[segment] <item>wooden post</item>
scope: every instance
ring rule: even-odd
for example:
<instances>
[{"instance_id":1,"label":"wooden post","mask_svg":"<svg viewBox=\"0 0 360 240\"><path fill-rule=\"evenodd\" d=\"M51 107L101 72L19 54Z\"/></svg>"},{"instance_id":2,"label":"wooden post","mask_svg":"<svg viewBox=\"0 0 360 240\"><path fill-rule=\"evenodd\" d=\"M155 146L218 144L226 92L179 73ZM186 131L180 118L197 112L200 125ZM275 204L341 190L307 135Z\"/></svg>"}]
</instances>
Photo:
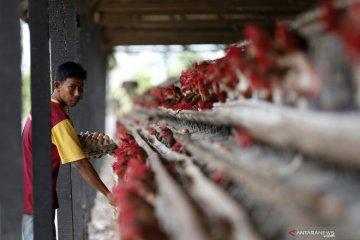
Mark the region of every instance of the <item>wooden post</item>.
<instances>
[{"instance_id":1,"label":"wooden post","mask_svg":"<svg viewBox=\"0 0 360 240\"><path fill-rule=\"evenodd\" d=\"M20 66L21 62L20 45L19 1L8 0L10 1L0 1L0 28L3 32L0 35L0 74L1 78L0 85L0 94L1 98L0 105L0 136L2 136L3 140L0 146L0 151L1 155L0 162L1 166L0 171L0 184L1 188L0 201L0 239L9 240L21 239L22 194L22 171L21 148L21 77Z\"/></svg>"},{"instance_id":2,"label":"wooden post","mask_svg":"<svg viewBox=\"0 0 360 240\"><path fill-rule=\"evenodd\" d=\"M34 239L52 239L53 234L52 191L51 151L50 128L50 90L49 55L49 48L48 0L29 0L29 21L31 49L31 81L32 135L33 173L33 197L34 219Z\"/></svg>"},{"instance_id":3,"label":"wooden post","mask_svg":"<svg viewBox=\"0 0 360 240\"><path fill-rule=\"evenodd\" d=\"M77 52L77 38L76 15L76 9L75 2L70 0L50 0L50 28L51 50L51 62L52 76L55 77L57 67L65 61L78 61ZM71 164L66 164L64 165L60 165L57 187L57 191L59 200L58 221L58 235L60 240L74 240L74 211L76 211L73 206L72 197L73 199L72 191Z\"/></svg>"},{"instance_id":4,"label":"wooden post","mask_svg":"<svg viewBox=\"0 0 360 240\"><path fill-rule=\"evenodd\" d=\"M105 115L105 77L106 71L105 67L106 59L98 41L96 30L92 22L92 19L90 14L91 10L86 1L79 1L80 5L78 9L79 41L80 42L79 51L80 62L82 63L88 74L85 84L83 99L72 113L76 122L74 123L78 131L104 131ZM88 185L78 173L77 171L72 171L73 191L73 204L77 211L74 215L74 231L75 239L87 239L87 224L90 218L91 208L93 204L96 191ZM102 161L95 161L91 163L98 169Z\"/></svg>"},{"instance_id":5,"label":"wooden post","mask_svg":"<svg viewBox=\"0 0 360 240\"><path fill-rule=\"evenodd\" d=\"M73 61L80 62L88 73L88 77L84 85L84 99L74 108L70 108L70 116L77 131L87 130L94 131L104 131L105 115L105 93L106 55L101 49L96 37L96 32L92 24L89 9L86 1L56 0L50 0L50 25L51 53L52 73L55 74L57 66L65 61ZM61 165L60 170L57 189L58 193L60 207L58 213L58 227L59 239L64 240L83 239L87 239L86 233L87 223L95 194L94 189L90 188L76 170L72 170L71 165ZM82 4L80 7L76 4Z\"/></svg>"}]
</instances>

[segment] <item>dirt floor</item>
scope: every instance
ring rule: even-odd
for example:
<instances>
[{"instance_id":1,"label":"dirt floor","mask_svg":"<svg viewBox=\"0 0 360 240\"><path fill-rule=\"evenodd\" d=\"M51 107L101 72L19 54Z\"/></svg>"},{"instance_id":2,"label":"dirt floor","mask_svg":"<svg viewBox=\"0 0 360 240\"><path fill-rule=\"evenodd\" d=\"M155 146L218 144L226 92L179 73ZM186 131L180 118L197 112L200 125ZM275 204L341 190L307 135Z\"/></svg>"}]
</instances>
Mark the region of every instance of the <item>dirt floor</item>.
<instances>
[{"instance_id":1,"label":"dirt floor","mask_svg":"<svg viewBox=\"0 0 360 240\"><path fill-rule=\"evenodd\" d=\"M106 199L102 194L98 192L95 199L94 206L91 212L91 220L88 224L88 232L89 240L107 240L120 239L117 232L117 226L116 215L115 211L108 203ZM103 159L104 163L100 172L100 177L110 190L116 181L111 166L115 159L109 156Z\"/></svg>"}]
</instances>

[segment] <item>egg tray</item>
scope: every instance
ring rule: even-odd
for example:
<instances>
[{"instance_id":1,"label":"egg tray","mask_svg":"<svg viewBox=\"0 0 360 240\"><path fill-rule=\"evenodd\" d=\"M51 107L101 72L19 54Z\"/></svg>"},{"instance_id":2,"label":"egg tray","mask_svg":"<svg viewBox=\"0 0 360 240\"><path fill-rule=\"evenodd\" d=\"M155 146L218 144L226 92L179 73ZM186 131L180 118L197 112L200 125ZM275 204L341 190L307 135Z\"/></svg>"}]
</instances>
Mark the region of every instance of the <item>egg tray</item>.
<instances>
[{"instance_id":1,"label":"egg tray","mask_svg":"<svg viewBox=\"0 0 360 240\"><path fill-rule=\"evenodd\" d=\"M118 147L116 143L107 135L103 133L99 132L91 132L91 133L88 131L84 133L82 131L78 136L82 147L84 152L89 159L100 158L108 154L114 154L114 153Z\"/></svg>"}]
</instances>

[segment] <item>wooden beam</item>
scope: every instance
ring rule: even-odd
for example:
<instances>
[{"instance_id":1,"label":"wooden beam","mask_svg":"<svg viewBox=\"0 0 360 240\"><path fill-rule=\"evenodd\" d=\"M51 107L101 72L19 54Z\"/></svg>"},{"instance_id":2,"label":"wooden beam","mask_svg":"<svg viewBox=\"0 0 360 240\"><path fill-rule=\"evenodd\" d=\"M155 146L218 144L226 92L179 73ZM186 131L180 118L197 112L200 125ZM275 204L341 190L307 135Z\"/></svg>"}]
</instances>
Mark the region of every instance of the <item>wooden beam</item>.
<instances>
[{"instance_id":1,"label":"wooden beam","mask_svg":"<svg viewBox=\"0 0 360 240\"><path fill-rule=\"evenodd\" d=\"M120 32L123 30L130 29L134 30L139 29L144 29L142 30L151 29L156 30L165 29L167 30L184 29L235 29L233 28L241 29L245 25L249 23L254 23L263 26L272 26L276 18L265 18L263 19L258 19L236 20L218 20L198 21L194 20L188 21L161 21L163 22L153 21L150 22L146 21L134 21L108 22L101 22L102 26L106 27L109 34L113 33L115 30Z\"/></svg>"},{"instance_id":2,"label":"wooden beam","mask_svg":"<svg viewBox=\"0 0 360 240\"><path fill-rule=\"evenodd\" d=\"M242 35L240 32L233 29L227 30L208 31L204 30L190 30L186 31L174 30L165 31L153 30L149 31L143 30L125 30L117 32L112 32L108 31L105 35L105 42L111 46L120 45L145 45L168 44L227 44L231 43L236 42L242 39Z\"/></svg>"},{"instance_id":3,"label":"wooden beam","mask_svg":"<svg viewBox=\"0 0 360 240\"><path fill-rule=\"evenodd\" d=\"M181 14L183 15L175 14L174 15L168 14L145 14L141 15L127 14L105 13L101 13L97 12L95 16L97 24L102 25L112 25L130 23L155 23L168 22L172 23L177 22L193 21L197 21L202 22L211 21L215 22L215 18L205 17L209 14ZM217 21L224 20L232 21L241 20L246 21L257 20L271 20L276 19L291 18L298 15L299 11L289 11L285 12L281 11L274 11L269 13L255 12L247 13L211 14L217 16ZM202 19L198 18L194 18L194 16L204 16Z\"/></svg>"},{"instance_id":4,"label":"wooden beam","mask_svg":"<svg viewBox=\"0 0 360 240\"><path fill-rule=\"evenodd\" d=\"M231 1L209 1L201 3L197 2L193 3L155 3L123 3L119 2L103 3L98 6L97 11L117 13L121 14L125 13L132 14L151 13L155 14L168 13L221 13L244 12L251 12L255 11L260 12L285 11L301 11L314 6L314 3L284 3L284 2L277 4L273 2L269 4L267 1L260 4L255 1L245 3L241 2L242 3Z\"/></svg>"}]
</instances>

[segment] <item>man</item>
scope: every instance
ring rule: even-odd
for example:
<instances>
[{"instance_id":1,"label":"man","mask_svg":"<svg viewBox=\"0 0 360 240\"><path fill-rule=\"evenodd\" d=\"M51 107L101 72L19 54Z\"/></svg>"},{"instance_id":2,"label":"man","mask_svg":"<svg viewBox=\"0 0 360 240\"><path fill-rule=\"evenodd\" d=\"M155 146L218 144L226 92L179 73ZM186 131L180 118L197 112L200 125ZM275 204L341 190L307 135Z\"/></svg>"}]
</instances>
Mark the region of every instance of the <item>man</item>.
<instances>
[{"instance_id":1,"label":"man","mask_svg":"<svg viewBox=\"0 0 360 240\"><path fill-rule=\"evenodd\" d=\"M56 184L60 162L63 164L69 163L74 164L79 171L82 177L92 186L102 193L107 199L110 204L114 206L114 201L111 193L101 180L93 167L86 157L82 149L76 132L69 117L64 108L76 106L83 94L83 82L86 78L86 72L81 65L73 62L66 62L58 67L55 80L53 83L54 90L51 97L51 140L52 144L51 148L52 168L52 184L53 188L52 195L54 212L58 207L58 201L56 191ZM30 114L24 127L22 136L23 152L23 162L24 168L23 172L24 190L24 210L22 231L23 235L23 240L33 240L33 205L32 182L32 152L31 143L32 139L31 118Z\"/></svg>"}]
</instances>

